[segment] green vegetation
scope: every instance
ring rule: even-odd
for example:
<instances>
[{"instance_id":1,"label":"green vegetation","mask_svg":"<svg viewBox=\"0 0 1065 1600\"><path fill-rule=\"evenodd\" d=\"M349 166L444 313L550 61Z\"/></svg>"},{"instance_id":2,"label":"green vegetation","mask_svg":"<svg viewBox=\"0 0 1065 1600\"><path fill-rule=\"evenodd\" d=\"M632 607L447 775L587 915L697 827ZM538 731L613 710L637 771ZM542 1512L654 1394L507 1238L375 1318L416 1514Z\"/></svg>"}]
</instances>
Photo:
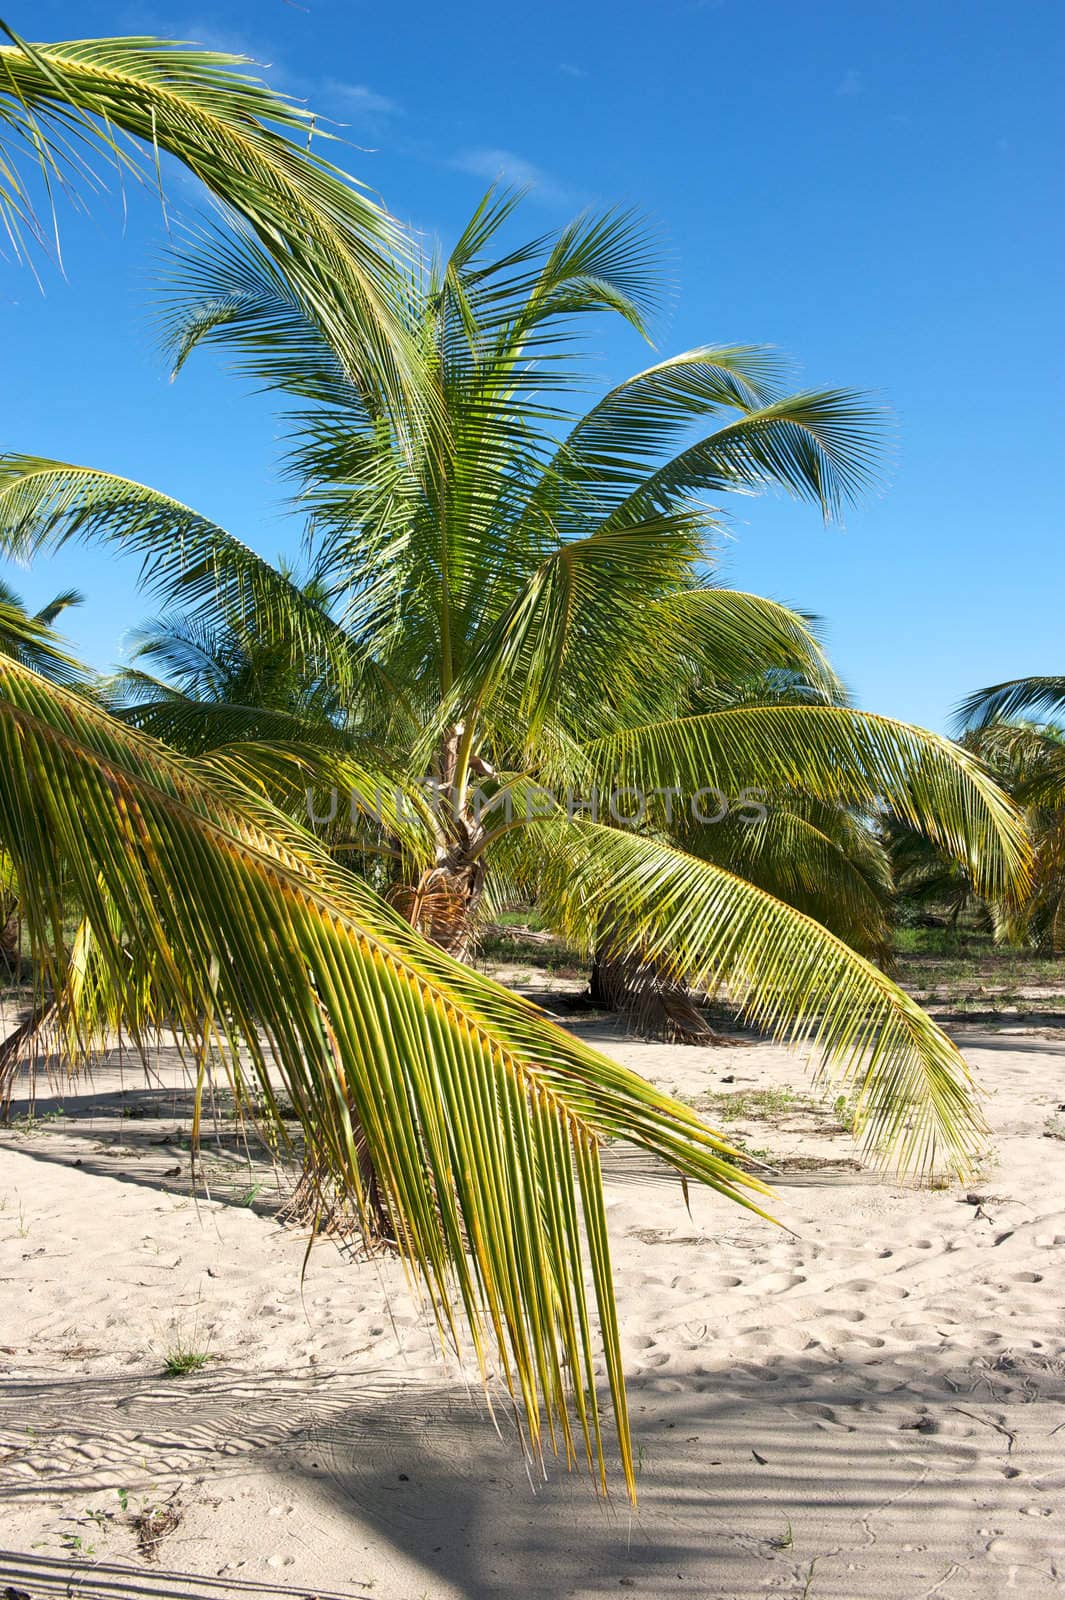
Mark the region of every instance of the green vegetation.
<instances>
[{"instance_id":1,"label":"green vegetation","mask_svg":"<svg viewBox=\"0 0 1065 1600\"><path fill-rule=\"evenodd\" d=\"M167 1350L164 1357L163 1370L166 1376L174 1378L185 1376L203 1369L210 1358L208 1351L195 1348L179 1340Z\"/></svg>"},{"instance_id":2,"label":"green vegetation","mask_svg":"<svg viewBox=\"0 0 1065 1600\"><path fill-rule=\"evenodd\" d=\"M788 1087L716 1093L707 1098L707 1111L716 1121L729 1122L754 1118L764 1118L785 1113L794 1106L800 1097Z\"/></svg>"}]
</instances>

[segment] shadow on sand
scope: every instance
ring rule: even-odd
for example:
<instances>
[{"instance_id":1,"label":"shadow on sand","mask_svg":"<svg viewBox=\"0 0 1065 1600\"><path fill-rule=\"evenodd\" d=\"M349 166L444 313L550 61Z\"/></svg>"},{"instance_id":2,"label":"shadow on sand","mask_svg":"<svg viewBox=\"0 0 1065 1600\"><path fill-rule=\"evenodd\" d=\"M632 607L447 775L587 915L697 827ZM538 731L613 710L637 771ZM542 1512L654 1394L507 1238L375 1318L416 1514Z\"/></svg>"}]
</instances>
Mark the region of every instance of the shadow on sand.
<instances>
[{"instance_id":1,"label":"shadow on sand","mask_svg":"<svg viewBox=\"0 0 1065 1600\"><path fill-rule=\"evenodd\" d=\"M59 1472L64 1495L129 1486L144 1467L182 1479L244 1470L250 1454L332 1513L360 1544L375 1536L424 1570L426 1594L442 1579L468 1600L546 1600L636 1592L740 1600L769 1592L816 1600L849 1600L881 1590L876 1540L895 1522L891 1560L911 1563L886 1592L922 1596L952 1573L963 1574L944 1596L994 1599L1007 1573L987 1552L982 1504L1053 1500L1039 1485L1065 1380L1050 1367L1011 1359L990 1369L975 1391L960 1392L950 1371L912 1364L883 1371L875 1387L863 1366L802 1357L729 1371L697 1370L675 1380L645 1377L629 1386L639 1465L640 1510L634 1516L623 1499L598 1500L583 1477L551 1466L545 1482L531 1475L514 1445L512 1421L502 1419L500 1440L478 1396L410 1384L401 1374L245 1374L221 1371L180 1384L131 1378L12 1384L0 1404L0 1423L7 1448L32 1417L37 1474L11 1491L18 1496L54 1493ZM33 1553L0 1559L1 1578L39 1599L75 1595L88 1600L199 1595L205 1600L300 1595L330 1600L329 1591L203 1578L164 1567L64 1561ZM1031 1597L1052 1592L1053 1553L1048 1541L1046 1559L1017 1590Z\"/></svg>"}]
</instances>

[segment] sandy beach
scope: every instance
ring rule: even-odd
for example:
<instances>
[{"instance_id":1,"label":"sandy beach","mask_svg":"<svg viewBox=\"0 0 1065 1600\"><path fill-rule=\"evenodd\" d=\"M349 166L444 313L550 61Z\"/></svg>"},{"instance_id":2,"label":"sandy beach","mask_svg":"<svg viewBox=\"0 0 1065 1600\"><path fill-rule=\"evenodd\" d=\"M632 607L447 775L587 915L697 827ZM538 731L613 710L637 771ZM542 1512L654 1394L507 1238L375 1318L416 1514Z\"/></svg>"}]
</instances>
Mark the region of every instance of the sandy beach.
<instances>
[{"instance_id":1,"label":"sandy beach","mask_svg":"<svg viewBox=\"0 0 1065 1600\"><path fill-rule=\"evenodd\" d=\"M330 1240L315 1245L301 1285L306 1235L277 1221L278 1187L269 1165L245 1155L235 1129L208 1142L208 1197L192 1193L183 1138L189 1096L177 1061L164 1051L149 1085L135 1060L111 1057L60 1101L47 1097L0 1136L0 1303L2 1544L0 1591L11 1597L306 1597L372 1600L582 1600L622 1592L735 1600L772 1594L803 1600L1039 1600L1065 1590L1065 1330L1061 1317L1065 1236L1065 1143L1054 1136L1065 1091L1065 1046L1059 1030L1005 1025L956 1033L985 1095L995 1152L969 1187L904 1188L859 1165L829 1106L812 1098L804 1057L767 1044L697 1050L640 1043L595 1018L577 1025L609 1052L708 1111L728 1107L728 1131L775 1161L777 1228L706 1192L684 1197L669 1175L621 1148L605 1155L612 1239L638 1453L640 1508L597 1500L585 1477L550 1465L545 1481L524 1465L504 1407L493 1424L475 1379L444 1359L394 1259L350 1259ZM205 1366L180 1378L162 1375L168 1353L206 1350Z\"/></svg>"}]
</instances>

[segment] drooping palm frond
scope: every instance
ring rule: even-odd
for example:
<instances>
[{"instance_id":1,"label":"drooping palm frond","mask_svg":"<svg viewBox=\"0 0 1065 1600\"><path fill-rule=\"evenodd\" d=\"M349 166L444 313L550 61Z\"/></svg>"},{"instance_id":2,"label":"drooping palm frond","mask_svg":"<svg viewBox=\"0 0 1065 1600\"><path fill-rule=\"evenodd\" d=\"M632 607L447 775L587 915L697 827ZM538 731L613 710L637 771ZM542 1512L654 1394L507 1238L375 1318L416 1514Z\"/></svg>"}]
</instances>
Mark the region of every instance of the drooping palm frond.
<instances>
[{"instance_id":1,"label":"drooping palm frond","mask_svg":"<svg viewBox=\"0 0 1065 1600\"><path fill-rule=\"evenodd\" d=\"M0 216L16 244L24 233L41 236L26 180L13 160L21 149L50 192L84 184L92 153L103 153L123 172L158 181L161 150L183 163L219 201L241 217L283 272L309 314L321 323L345 368L355 375L369 370L396 406L413 399L411 348L397 311L395 264L403 243L397 224L352 181L310 149L297 146L288 135L308 136L317 129L313 115L246 72L246 59L147 38L98 39L56 44L30 44L0 21L0 30L12 42L0 48L0 139L12 159L0 162Z\"/></svg>"},{"instance_id":2,"label":"drooping palm frond","mask_svg":"<svg viewBox=\"0 0 1065 1600\"><path fill-rule=\"evenodd\" d=\"M60 995L72 956L68 913L77 908L135 1038L163 1019L234 1072L253 1075L276 1114L275 1068L316 1157L355 1205L366 1207L356 1138L366 1141L400 1246L424 1283L443 1336L457 1339L459 1307L467 1318L483 1370L494 1345L504 1380L521 1409L534 1451L547 1439L569 1459L580 1444L600 1474L604 1455L593 1379L596 1341L585 1273L591 1280L627 1483L634 1484L598 1157L601 1137L621 1135L745 1204L761 1186L730 1164L728 1148L686 1108L562 1032L533 1007L431 948L355 878L338 873L315 841L262 801L241 803L236 793L86 702L0 657L0 845L15 869L29 941Z\"/></svg>"},{"instance_id":3,"label":"drooping palm frond","mask_svg":"<svg viewBox=\"0 0 1065 1600\"><path fill-rule=\"evenodd\" d=\"M705 785L717 787L732 799L753 786L783 800L791 793L868 808L886 805L927 833L967 867L976 885L989 895L1006 895L1024 884L1030 855L1019 812L978 759L940 735L847 707L816 705L753 705L637 727L587 742L582 748L589 776L602 783L637 785L647 792L668 784L690 795Z\"/></svg>"},{"instance_id":4,"label":"drooping palm frond","mask_svg":"<svg viewBox=\"0 0 1065 1600\"><path fill-rule=\"evenodd\" d=\"M1057 714L1065 712L1065 677L1052 675L1020 678L979 690L961 702L956 715L960 729L981 730L994 722L1026 717L1050 720Z\"/></svg>"},{"instance_id":5,"label":"drooping palm frond","mask_svg":"<svg viewBox=\"0 0 1065 1600\"><path fill-rule=\"evenodd\" d=\"M0 580L0 654L13 658L58 682L73 682L85 676L85 670L78 661L65 650L49 619L58 614L66 604L76 603L75 592L59 597L35 615L28 614L18 598L6 583Z\"/></svg>"},{"instance_id":6,"label":"drooping palm frond","mask_svg":"<svg viewBox=\"0 0 1065 1600\"><path fill-rule=\"evenodd\" d=\"M883 966L890 963L894 891L888 859L881 844L863 818L846 809L795 798L790 805L765 805L764 813L735 807L714 825L699 825L686 808L675 808L672 838L689 854L725 867L814 919L861 954Z\"/></svg>"},{"instance_id":7,"label":"drooping palm frond","mask_svg":"<svg viewBox=\"0 0 1065 1600\"><path fill-rule=\"evenodd\" d=\"M549 920L577 946L591 951L604 942L616 956L631 955L695 990L723 988L748 1016L788 1042L810 1041L819 1053L815 1068L830 1080L839 1077L855 1094L866 1148L881 1159L926 1172L943 1164L965 1173L987 1132L972 1100L970 1075L961 1054L921 1007L872 964L814 920L725 868L689 855L656 838L586 820L547 815L527 831L501 836L498 847L506 852L534 852L538 892Z\"/></svg>"}]
</instances>

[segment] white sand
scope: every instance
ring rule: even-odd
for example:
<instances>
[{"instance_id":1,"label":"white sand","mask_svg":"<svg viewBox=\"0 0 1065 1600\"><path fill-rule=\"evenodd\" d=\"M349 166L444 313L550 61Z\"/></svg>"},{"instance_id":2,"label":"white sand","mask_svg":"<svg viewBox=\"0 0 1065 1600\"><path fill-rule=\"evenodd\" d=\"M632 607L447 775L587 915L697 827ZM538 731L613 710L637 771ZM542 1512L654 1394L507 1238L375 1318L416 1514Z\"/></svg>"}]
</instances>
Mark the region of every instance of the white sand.
<instances>
[{"instance_id":1,"label":"white sand","mask_svg":"<svg viewBox=\"0 0 1065 1600\"><path fill-rule=\"evenodd\" d=\"M392 1261L349 1262L328 1242L314 1249L300 1295L304 1239L272 1219L270 1179L259 1192L236 1156L215 1161L214 1201L188 1199L187 1156L158 1141L178 1128L180 1105L167 1091L145 1089L137 1067L100 1070L56 1119L0 1136L0 1488L4 1496L0 1592L45 1596L363 1596L379 1600L593 1597L633 1590L645 1596L867 1600L1038 1600L1065 1590L1065 1336L1061 1314L1065 1227L1065 1144L1043 1134L1065 1094L1065 1043L1056 1035L1020 1030L958 1036L988 1096L998 1158L969 1190L909 1191L854 1171L784 1174L776 1212L795 1233L774 1228L710 1194L693 1194L690 1218L676 1184L624 1151L606 1156L613 1247L640 1464L641 1512L599 1504L581 1476L557 1471L533 1489L519 1455L496 1437L481 1400L441 1358ZM801 1060L777 1048L686 1050L604 1038L619 1058L694 1099L710 1088L805 1084ZM802 1113L772 1129L739 1123L752 1145L847 1158L850 1144ZM139 1551L131 1517L172 1504L182 1519L149 1560ZM164 1352L179 1338L211 1352L205 1372L178 1380L159 1376ZM158 1115L121 1115L148 1099Z\"/></svg>"}]
</instances>

